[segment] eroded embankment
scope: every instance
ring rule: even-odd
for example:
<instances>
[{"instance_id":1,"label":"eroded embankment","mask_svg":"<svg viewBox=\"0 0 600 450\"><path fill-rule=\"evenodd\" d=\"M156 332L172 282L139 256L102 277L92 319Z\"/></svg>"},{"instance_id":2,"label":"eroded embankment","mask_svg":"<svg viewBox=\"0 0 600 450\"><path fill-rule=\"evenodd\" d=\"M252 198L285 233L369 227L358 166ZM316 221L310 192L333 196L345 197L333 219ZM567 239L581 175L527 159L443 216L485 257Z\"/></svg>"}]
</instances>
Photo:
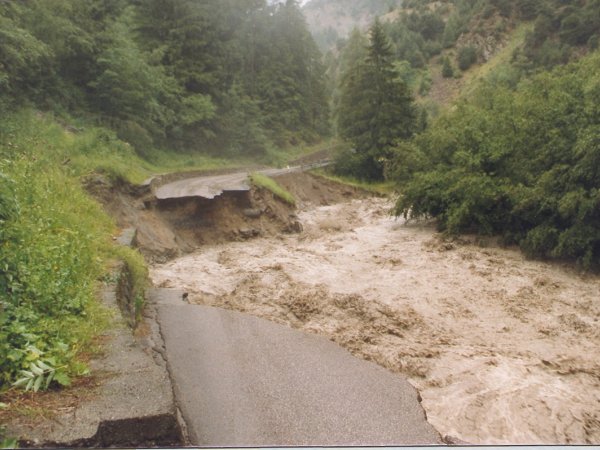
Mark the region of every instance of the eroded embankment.
<instances>
[{"instance_id":1,"label":"eroded embankment","mask_svg":"<svg viewBox=\"0 0 600 450\"><path fill-rule=\"evenodd\" d=\"M186 289L192 302L235 309L331 338L358 356L372 360L391 370L407 375L420 392L430 421L443 435L452 435L469 442L485 444L512 443L600 443L600 334L598 330L600 279L554 265L525 259L518 251L492 247L483 248L467 241L445 242L426 224L408 224L388 217L389 203L382 199L361 199L329 206L305 207L298 215L303 227L303 233L204 246L197 252L153 268L151 275L156 285ZM286 187L294 192L293 180Z\"/></svg>"},{"instance_id":2,"label":"eroded embankment","mask_svg":"<svg viewBox=\"0 0 600 450\"><path fill-rule=\"evenodd\" d=\"M86 187L99 200L122 228L137 228L137 245L148 261L155 262L164 262L205 245L212 245L232 241L241 241L257 237L299 232L301 227L294 208L278 200L267 190L253 188L249 191L225 192L213 199L192 197L159 200L154 196L151 186L133 186L123 183L111 183L100 175L88 180ZM326 204L355 195L356 191L304 173L295 173L278 178L282 185L294 190L299 203Z\"/></svg>"}]
</instances>

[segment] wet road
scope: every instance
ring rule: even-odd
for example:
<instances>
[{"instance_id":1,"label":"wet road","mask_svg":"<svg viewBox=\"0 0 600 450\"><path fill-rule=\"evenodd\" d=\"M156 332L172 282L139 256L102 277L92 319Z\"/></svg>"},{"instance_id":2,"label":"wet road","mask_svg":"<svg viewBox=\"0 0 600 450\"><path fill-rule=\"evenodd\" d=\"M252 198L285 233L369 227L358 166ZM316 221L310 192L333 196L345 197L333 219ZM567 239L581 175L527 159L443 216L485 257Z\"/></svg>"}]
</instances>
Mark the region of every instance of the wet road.
<instances>
[{"instance_id":1,"label":"wet road","mask_svg":"<svg viewBox=\"0 0 600 450\"><path fill-rule=\"evenodd\" d=\"M439 435L427 421L414 388L404 379L372 363L360 360L325 338L311 335L249 315L217 308L188 304L181 299L181 291L159 289L152 291L150 298L157 306L158 316L176 396L183 415L187 423L191 444L200 446L377 445L442 444Z\"/></svg>"}]
</instances>

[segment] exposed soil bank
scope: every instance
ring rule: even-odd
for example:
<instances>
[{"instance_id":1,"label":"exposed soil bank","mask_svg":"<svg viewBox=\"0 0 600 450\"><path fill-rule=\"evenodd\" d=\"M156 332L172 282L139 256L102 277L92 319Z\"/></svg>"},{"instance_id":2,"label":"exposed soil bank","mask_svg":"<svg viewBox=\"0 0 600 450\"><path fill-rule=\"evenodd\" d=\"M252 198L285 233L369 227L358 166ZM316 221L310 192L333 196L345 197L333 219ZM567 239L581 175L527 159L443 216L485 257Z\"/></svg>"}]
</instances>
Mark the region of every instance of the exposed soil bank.
<instances>
[{"instance_id":1,"label":"exposed soil bank","mask_svg":"<svg viewBox=\"0 0 600 450\"><path fill-rule=\"evenodd\" d=\"M395 372L404 373L419 390L430 422L444 435L452 435L471 443L486 444L600 443L600 320L600 279L595 276L584 276L556 265L527 260L517 251L491 247L483 248L468 242L443 242L429 225L392 220L386 212L390 205L384 199L365 199L327 206L308 208L308 202L316 196L306 193L305 209L298 215L304 230L301 234L276 236L205 246L194 253L153 268L151 275L156 286L186 288L192 302L239 310L329 337L362 358L371 359Z\"/></svg>"},{"instance_id":2,"label":"exposed soil bank","mask_svg":"<svg viewBox=\"0 0 600 450\"><path fill-rule=\"evenodd\" d=\"M204 245L212 245L225 242L245 240L261 236L270 236L301 231L301 226L295 214L295 209L273 197L271 193L262 189L253 188L248 192L226 192L211 200L199 197L158 200L153 194L153 186L133 186L123 183L113 184L100 175L87 180L86 186L89 192L101 201L108 213L116 219L119 228L136 228L136 244L148 261L163 262L194 250ZM318 204L326 204L355 195L355 191L304 173L297 173L277 179L287 188L293 188L301 205L307 201Z\"/></svg>"}]
</instances>

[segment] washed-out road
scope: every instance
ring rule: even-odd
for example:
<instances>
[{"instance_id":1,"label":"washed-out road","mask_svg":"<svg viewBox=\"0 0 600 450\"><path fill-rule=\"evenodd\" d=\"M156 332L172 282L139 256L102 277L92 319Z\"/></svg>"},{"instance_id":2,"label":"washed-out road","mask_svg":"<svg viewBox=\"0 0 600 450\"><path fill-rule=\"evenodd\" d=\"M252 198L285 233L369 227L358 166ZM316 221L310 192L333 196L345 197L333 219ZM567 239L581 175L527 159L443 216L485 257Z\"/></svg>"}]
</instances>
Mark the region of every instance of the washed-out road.
<instances>
[{"instance_id":1,"label":"washed-out road","mask_svg":"<svg viewBox=\"0 0 600 450\"><path fill-rule=\"evenodd\" d=\"M241 313L218 308L189 304L182 299L181 290L156 289L151 294L151 300L156 306L177 401L187 425L190 443L198 446L377 445L442 444L440 436L427 421L416 391L406 380L372 363L358 359L326 338L307 334L269 321Z\"/></svg>"},{"instance_id":2,"label":"washed-out road","mask_svg":"<svg viewBox=\"0 0 600 450\"><path fill-rule=\"evenodd\" d=\"M246 171L237 172L213 176L200 176L181 180L166 184L158 188L155 193L156 198L160 200L189 197L200 197L212 199L225 191L248 191L250 188L249 177L250 173ZM298 171L303 170L302 166L295 166L282 169L267 169L254 171L269 176L275 176Z\"/></svg>"}]
</instances>

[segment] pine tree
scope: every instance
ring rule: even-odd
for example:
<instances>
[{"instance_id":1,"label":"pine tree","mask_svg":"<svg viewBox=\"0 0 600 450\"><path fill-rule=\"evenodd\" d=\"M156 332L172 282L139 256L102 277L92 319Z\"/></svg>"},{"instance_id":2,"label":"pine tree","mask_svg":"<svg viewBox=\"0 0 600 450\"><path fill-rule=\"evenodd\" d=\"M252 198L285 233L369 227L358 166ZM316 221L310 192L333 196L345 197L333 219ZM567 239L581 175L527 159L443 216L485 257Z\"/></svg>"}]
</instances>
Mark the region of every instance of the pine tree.
<instances>
[{"instance_id":1,"label":"pine tree","mask_svg":"<svg viewBox=\"0 0 600 450\"><path fill-rule=\"evenodd\" d=\"M355 150L355 175L369 179L382 179L385 162L397 141L411 136L415 126L416 114L408 87L398 78L393 65L394 58L391 45L380 22L376 20L370 30L370 40L366 58L349 67L343 75L338 121L339 132L342 137L353 143Z\"/></svg>"},{"instance_id":2,"label":"pine tree","mask_svg":"<svg viewBox=\"0 0 600 450\"><path fill-rule=\"evenodd\" d=\"M347 41L341 50L338 66L333 69L339 71L339 76L336 72L332 77L334 79L340 78L340 82L335 85L332 90L332 105L336 130L338 134L343 135L339 130L340 127L351 126L351 119L341 111L342 91L352 89L348 84L354 82L355 76L359 66L366 58L368 41L365 35L361 33L358 28L354 28Z\"/></svg>"},{"instance_id":3,"label":"pine tree","mask_svg":"<svg viewBox=\"0 0 600 450\"><path fill-rule=\"evenodd\" d=\"M454 75L454 70L451 64L450 60L447 56L443 56L441 61L442 63L442 76L445 78L452 78Z\"/></svg>"}]
</instances>

